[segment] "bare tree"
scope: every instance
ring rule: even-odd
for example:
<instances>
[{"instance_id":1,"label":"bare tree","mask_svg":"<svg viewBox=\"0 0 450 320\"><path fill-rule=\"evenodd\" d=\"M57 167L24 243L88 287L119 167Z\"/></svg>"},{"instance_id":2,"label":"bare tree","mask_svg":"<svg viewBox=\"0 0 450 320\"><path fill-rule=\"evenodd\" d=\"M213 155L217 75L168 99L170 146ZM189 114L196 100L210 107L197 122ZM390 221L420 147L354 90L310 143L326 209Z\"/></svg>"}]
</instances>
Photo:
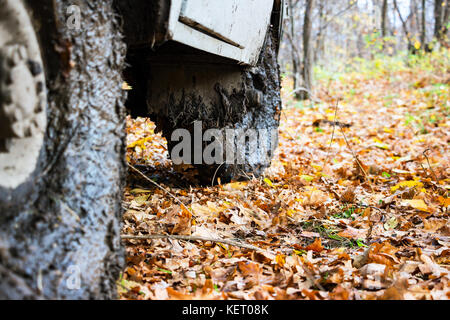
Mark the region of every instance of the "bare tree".
<instances>
[{"instance_id":1,"label":"bare tree","mask_svg":"<svg viewBox=\"0 0 450 320\"><path fill-rule=\"evenodd\" d=\"M443 19L443 10L444 0L435 0L434 15L435 20L434 37L440 42L442 39L442 34L443 28L442 30L443 23L442 25Z\"/></svg>"},{"instance_id":2,"label":"bare tree","mask_svg":"<svg viewBox=\"0 0 450 320\"><path fill-rule=\"evenodd\" d=\"M394 0L394 6L401 21L403 29L404 32L408 43L408 51L409 51L414 54L418 50L416 50L410 35L410 31L408 29L407 22L408 21L404 19L402 15L398 5L397 0Z\"/></svg>"},{"instance_id":3,"label":"bare tree","mask_svg":"<svg viewBox=\"0 0 450 320\"><path fill-rule=\"evenodd\" d=\"M382 7L382 21L381 30L382 36L384 39L387 35L387 20L388 4L388 0L383 0Z\"/></svg>"},{"instance_id":4,"label":"bare tree","mask_svg":"<svg viewBox=\"0 0 450 320\"><path fill-rule=\"evenodd\" d=\"M324 43L322 34L324 30L323 28L325 21L325 4L326 0L319 0L318 7L319 14L318 31L316 35L316 44L314 52L314 61L315 65L318 62L320 54L323 50L323 47Z\"/></svg>"},{"instance_id":5,"label":"bare tree","mask_svg":"<svg viewBox=\"0 0 450 320\"><path fill-rule=\"evenodd\" d=\"M448 26L450 22L450 2L449 0L445 0L445 4L444 8L445 8L443 15L443 19L441 36L442 42L443 44L448 46L448 40L447 38L448 28L449 30Z\"/></svg>"},{"instance_id":6,"label":"bare tree","mask_svg":"<svg viewBox=\"0 0 450 320\"><path fill-rule=\"evenodd\" d=\"M302 76L304 90L299 93L299 99L304 100L309 99L312 87L312 53L311 47L312 15L314 3L314 0L306 0L306 7L304 16L303 33L303 53Z\"/></svg>"},{"instance_id":7,"label":"bare tree","mask_svg":"<svg viewBox=\"0 0 450 320\"><path fill-rule=\"evenodd\" d=\"M293 84L293 88L296 89L299 82L299 70L300 60L299 51L295 43L295 23L294 12L295 8L299 1L299 0L293 1L295 0L288 0L289 12L289 22L290 26L288 34L287 32L287 37L289 40L291 48L292 74ZM299 92L295 92L294 96L298 101L300 98Z\"/></svg>"},{"instance_id":8,"label":"bare tree","mask_svg":"<svg viewBox=\"0 0 450 320\"><path fill-rule=\"evenodd\" d=\"M421 43L423 48L426 48L426 0L422 0L422 4L421 19Z\"/></svg>"}]
</instances>

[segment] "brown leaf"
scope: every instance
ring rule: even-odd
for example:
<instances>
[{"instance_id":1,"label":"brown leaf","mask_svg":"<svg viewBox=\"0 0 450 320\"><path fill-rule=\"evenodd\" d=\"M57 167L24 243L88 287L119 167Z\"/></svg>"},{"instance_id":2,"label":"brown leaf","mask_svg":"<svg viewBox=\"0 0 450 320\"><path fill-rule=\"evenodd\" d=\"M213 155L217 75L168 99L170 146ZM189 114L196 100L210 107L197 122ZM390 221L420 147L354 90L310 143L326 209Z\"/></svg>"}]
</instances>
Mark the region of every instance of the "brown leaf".
<instances>
[{"instance_id":1,"label":"brown leaf","mask_svg":"<svg viewBox=\"0 0 450 320\"><path fill-rule=\"evenodd\" d=\"M346 226L348 227L344 230L338 233L339 236L351 239L364 239L367 233L366 231L357 229L349 226Z\"/></svg>"},{"instance_id":2,"label":"brown leaf","mask_svg":"<svg viewBox=\"0 0 450 320\"><path fill-rule=\"evenodd\" d=\"M190 217L183 215L177 219L177 221L175 225L171 231L171 234L186 235L191 235L191 221L192 221Z\"/></svg>"},{"instance_id":3,"label":"brown leaf","mask_svg":"<svg viewBox=\"0 0 450 320\"><path fill-rule=\"evenodd\" d=\"M350 295L349 291L342 286L343 285L339 285L331 292L330 293L330 298L333 300L349 300Z\"/></svg>"},{"instance_id":4,"label":"brown leaf","mask_svg":"<svg viewBox=\"0 0 450 320\"><path fill-rule=\"evenodd\" d=\"M314 242L306 247L306 250L310 250L316 252L321 252L325 249L324 248L321 243L321 239L320 238L316 238Z\"/></svg>"},{"instance_id":5,"label":"brown leaf","mask_svg":"<svg viewBox=\"0 0 450 320\"><path fill-rule=\"evenodd\" d=\"M245 276L255 276L259 275L260 271L260 267L258 264L250 262L241 261L239 262L238 263L238 267L241 273Z\"/></svg>"},{"instance_id":6,"label":"brown leaf","mask_svg":"<svg viewBox=\"0 0 450 320\"><path fill-rule=\"evenodd\" d=\"M344 193L343 193L341 197L341 201L348 203L353 203L355 198L355 188L351 186L352 187L348 187Z\"/></svg>"}]
</instances>

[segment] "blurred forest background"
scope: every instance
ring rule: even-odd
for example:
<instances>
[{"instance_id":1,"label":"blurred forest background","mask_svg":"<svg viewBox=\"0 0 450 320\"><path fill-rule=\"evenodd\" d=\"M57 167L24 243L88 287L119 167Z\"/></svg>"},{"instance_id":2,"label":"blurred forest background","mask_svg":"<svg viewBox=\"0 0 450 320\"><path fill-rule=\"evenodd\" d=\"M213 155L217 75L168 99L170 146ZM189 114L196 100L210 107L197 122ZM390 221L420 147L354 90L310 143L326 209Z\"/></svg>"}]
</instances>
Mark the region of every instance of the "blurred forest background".
<instances>
[{"instance_id":1,"label":"blurred forest background","mask_svg":"<svg viewBox=\"0 0 450 320\"><path fill-rule=\"evenodd\" d=\"M330 76L349 71L360 71L369 60L378 64L390 62L398 65L413 55L420 56L426 53L438 52L442 47L449 48L449 28L450 11L449 0L352 0L348 1L336 0L287 0L287 17L284 23L284 32L280 55L280 62L283 76L291 79L292 90L291 94L298 100L308 99L314 91L314 79Z\"/></svg>"}]
</instances>

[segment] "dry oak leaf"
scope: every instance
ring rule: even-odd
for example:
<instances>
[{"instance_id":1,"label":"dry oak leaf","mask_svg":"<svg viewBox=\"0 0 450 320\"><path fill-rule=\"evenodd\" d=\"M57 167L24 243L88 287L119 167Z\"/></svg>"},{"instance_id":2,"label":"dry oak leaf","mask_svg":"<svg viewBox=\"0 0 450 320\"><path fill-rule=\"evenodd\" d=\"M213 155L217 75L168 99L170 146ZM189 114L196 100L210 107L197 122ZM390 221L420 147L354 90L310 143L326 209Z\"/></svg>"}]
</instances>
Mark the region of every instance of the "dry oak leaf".
<instances>
[{"instance_id":1,"label":"dry oak leaf","mask_svg":"<svg viewBox=\"0 0 450 320\"><path fill-rule=\"evenodd\" d=\"M187 235L191 235L191 231L192 221L191 214L184 209L183 211L180 206L176 205L167 213L168 214L164 217L163 221L169 224L173 224L174 226L171 231L171 234Z\"/></svg>"},{"instance_id":2,"label":"dry oak leaf","mask_svg":"<svg viewBox=\"0 0 450 320\"><path fill-rule=\"evenodd\" d=\"M441 229L442 227L446 226L448 222L447 221L446 219L423 219L424 227L425 230L427 231L434 232Z\"/></svg>"},{"instance_id":3,"label":"dry oak leaf","mask_svg":"<svg viewBox=\"0 0 450 320\"><path fill-rule=\"evenodd\" d=\"M314 242L306 247L306 250L310 250L316 252L321 252L325 249L324 248L321 243L321 239L320 238L316 238Z\"/></svg>"},{"instance_id":4,"label":"dry oak leaf","mask_svg":"<svg viewBox=\"0 0 450 320\"><path fill-rule=\"evenodd\" d=\"M335 300L348 300L350 296L350 292L341 285L339 285L331 292L330 293L330 299Z\"/></svg>"},{"instance_id":5,"label":"dry oak leaf","mask_svg":"<svg viewBox=\"0 0 450 320\"><path fill-rule=\"evenodd\" d=\"M238 263L238 267L241 272L244 276L255 276L259 275L260 271L261 270L259 265L255 263L243 261L239 261Z\"/></svg>"},{"instance_id":6,"label":"dry oak leaf","mask_svg":"<svg viewBox=\"0 0 450 320\"><path fill-rule=\"evenodd\" d=\"M191 235L191 233L192 219L189 217L185 215L184 215L180 217L174 227L171 231L172 234L185 235Z\"/></svg>"},{"instance_id":7,"label":"dry oak leaf","mask_svg":"<svg viewBox=\"0 0 450 320\"><path fill-rule=\"evenodd\" d=\"M171 300L192 300L193 298L191 295L182 293L177 291L174 289L170 287L166 288L168 294Z\"/></svg>"},{"instance_id":8,"label":"dry oak leaf","mask_svg":"<svg viewBox=\"0 0 450 320\"><path fill-rule=\"evenodd\" d=\"M355 198L355 188L353 187L348 187L344 193L343 193L341 197L341 201L349 203L353 203Z\"/></svg>"},{"instance_id":9,"label":"dry oak leaf","mask_svg":"<svg viewBox=\"0 0 450 320\"><path fill-rule=\"evenodd\" d=\"M392 266L399 263L398 259L397 259L392 255L384 252L380 252L380 250L377 250L376 247L368 252L368 262L371 263L381 264L389 266Z\"/></svg>"},{"instance_id":10,"label":"dry oak leaf","mask_svg":"<svg viewBox=\"0 0 450 320\"><path fill-rule=\"evenodd\" d=\"M429 208L423 200L419 199L415 199L411 200L403 200L401 203L401 205L405 206L409 206L415 209L426 212L429 212Z\"/></svg>"},{"instance_id":11,"label":"dry oak leaf","mask_svg":"<svg viewBox=\"0 0 450 320\"><path fill-rule=\"evenodd\" d=\"M358 229L348 226L346 226L348 227L344 230L338 233L338 235L345 238L354 239L364 239L366 235L367 232L363 230Z\"/></svg>"},{"instance_id":12,"label":"dry oak leaf","mask_svg":"<svg viewBox=\"0 0 450 320\"><path fill-rule=\"evenodd\" d=\"M324 192L320 190L313 190L308 196L306 200L304 202L305 205L316 206L323 205L323 203L327 201L329 199L328 195Z\"/></svg>"}]
</instances>

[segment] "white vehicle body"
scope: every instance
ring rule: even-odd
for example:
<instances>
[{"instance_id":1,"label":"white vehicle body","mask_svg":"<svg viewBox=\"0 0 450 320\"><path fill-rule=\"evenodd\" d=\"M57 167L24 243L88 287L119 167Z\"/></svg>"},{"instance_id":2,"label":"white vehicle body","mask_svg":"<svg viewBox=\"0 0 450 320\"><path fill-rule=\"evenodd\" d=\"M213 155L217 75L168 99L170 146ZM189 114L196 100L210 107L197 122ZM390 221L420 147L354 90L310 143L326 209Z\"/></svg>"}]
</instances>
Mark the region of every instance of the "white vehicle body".
<instances>
[{"instance_id":1,"label":"white vehicle body","mask_svg":"<svg viewBox=\"0 0 450 320\"><path fill-rule=\"evenodd\" d=\"M274 0L172 0L169 17L168 34L170 39L207 52L232 59L248 65L256 65L269 26Z\"/></svg>"}]
</instances>

